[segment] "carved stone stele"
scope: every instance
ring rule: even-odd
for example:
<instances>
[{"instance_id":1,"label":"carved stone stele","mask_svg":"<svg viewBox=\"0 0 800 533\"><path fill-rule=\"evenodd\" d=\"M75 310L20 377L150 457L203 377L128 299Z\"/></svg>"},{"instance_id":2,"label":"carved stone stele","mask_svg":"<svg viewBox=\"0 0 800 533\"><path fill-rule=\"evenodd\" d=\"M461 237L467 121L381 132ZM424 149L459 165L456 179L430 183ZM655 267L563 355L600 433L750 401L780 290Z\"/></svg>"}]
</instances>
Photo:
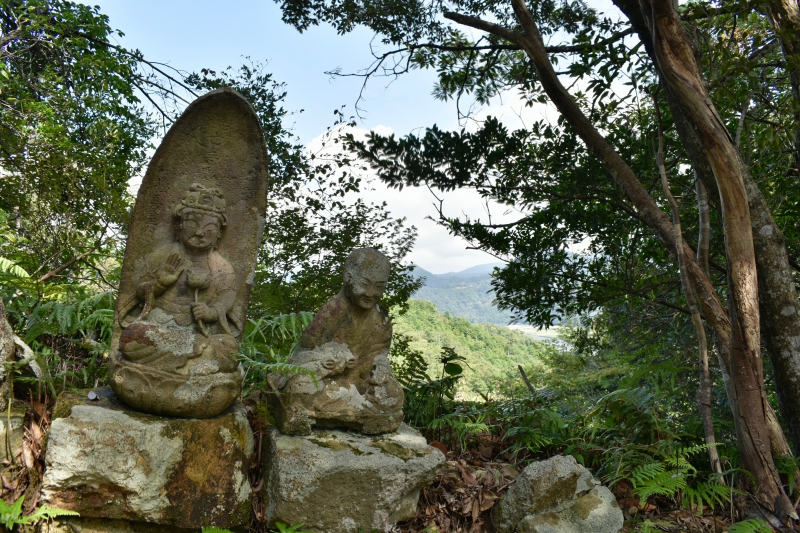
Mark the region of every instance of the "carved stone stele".
<instances>
[{"instance_id":1,"label":"carved stone stele","mask_svg":"<svg viewBox=\"0 0 800 533\"><path fill-rule=\"evenodd\" d=\"M170 129L154 156L141 185L131 220L121 276L109 362L110 384L117 396L136 410L158 415L203 418L215 416L231 405L240 394L243 374L237 358L266 210L267 174L267 151L257 116L248 102L234 90L224 89L208 93L194 101Z\"/></svg>"},{"instance_id":2,"label":"carved stone stele","mask_svg":"<svg viewBox=\"0 0 800 533\"><path fill-rule=\"evenodd\" d=\"M310 435L313 427L353 429L365 434L381 434L395 431L402 423L404 394L390 367L388 356L392 335L392 325L387 312L378 305L390 276L390 262L384 254L373 249L355 249L346 260L342 290L321 308L301 337L298 352L287 362L305 368L308 372L287 377L279 374L270 374L267 380L272 391L271 401L277 424L281 432L288 435Z\"/></svg>"}]
</instances>

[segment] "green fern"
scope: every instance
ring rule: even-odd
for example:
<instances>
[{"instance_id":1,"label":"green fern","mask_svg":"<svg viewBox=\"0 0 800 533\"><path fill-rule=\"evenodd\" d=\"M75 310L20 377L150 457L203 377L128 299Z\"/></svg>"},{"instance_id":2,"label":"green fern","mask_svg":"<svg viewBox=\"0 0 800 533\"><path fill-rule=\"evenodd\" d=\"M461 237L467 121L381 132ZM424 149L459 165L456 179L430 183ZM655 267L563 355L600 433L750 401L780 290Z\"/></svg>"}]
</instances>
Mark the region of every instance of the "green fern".
<instances>
[{"instance_id":1,"label":"green fern","mask_svg":"<svg viewBox=\"0 0 800 533\"><path fill-rule=\"evenodd\" d=\"M651 478L644 479L634 486L633 492L644 502L651 496L658 495L674 498L684 491L688 486L688 482L685 471L663 471Z\"/></svg>"},{"instance_id":2,"label":"green fern","mask_svg":"<svg viewBox=\"0 0 800 533\"><path fill-rule=\"evenodd\" d=\"M79 516L78 512L44 506L39 507L32 513L24 516L22 508L24 500L24 496L20 496L11 506L0 498L0 523L10 532L16 525L29 525L36 524L45 519L50 519L62 516Z\"/></svg>"},{"instance_id":3,"label":"green fern","mask_svg":"<svg viewBox=\"0 0 800 533\"><path fill-rule=\"evenodd\" d=\"M220 528L213 526L209 527L203 527L201 533L233 533L233 532L227 529Z\"/></svg>"},{"instance_id":4,"label":"green fern","mask_svg":"<svg viewBox=\"0 0 800 533\"><path fill-rule=\"evenodd\" d=\"M289 525L280 522L276 522L275 526L279 529L275 530L270 530L270 533L312 533L301 529L304 525L304 523Z\"/></svg>"},{"instance_id":5,"label":"green fern","mask_svg":"<svg viewBox=\"0 0 800 533\"><path fill-rule=\"evenodd\" d=\"M732 525L727 531L727 533L771 533L774 531L765 522L759 519L748 519Z\"/></svg>"},{"instance_id":6,"label":"green fern","mask_svg":"<svg viewBox=\"0 0 800 533\"><path fill-rule=\"evenodd\" d=\"M661 531L660 526L668 526L673 525L669 522L659 521L654 522L649 519L645 519L640 526L641 527L640 531L643 533L652 533Z\"/></svg>"},{"instance_id":7,"label":"green fern","mask_svg":"<svg viewBox=\"0 0 800 533\"><path fill-rule=\"evenodd\" d=\"M13 261L3 257L0 257L0 273L6 274L10 274L17 277L22 278L31 278L28 272Z\"/></svg>"},{"instance_id":8,"label":"green fern","mask_svg":"<svg viewBox=\"0 0 800 533\"><path fill-rule=\"evenodd\" d=\"M683 491L683 506L692 509L696 509L699 515L703 512L701 506L714 507L722 505L729 501L731 494L741 494L742 492L738 490L719 483L718 481L713 480L709 482L697 482L694 487L690 486L686 487Z\"/></svg>"}]
</instances>

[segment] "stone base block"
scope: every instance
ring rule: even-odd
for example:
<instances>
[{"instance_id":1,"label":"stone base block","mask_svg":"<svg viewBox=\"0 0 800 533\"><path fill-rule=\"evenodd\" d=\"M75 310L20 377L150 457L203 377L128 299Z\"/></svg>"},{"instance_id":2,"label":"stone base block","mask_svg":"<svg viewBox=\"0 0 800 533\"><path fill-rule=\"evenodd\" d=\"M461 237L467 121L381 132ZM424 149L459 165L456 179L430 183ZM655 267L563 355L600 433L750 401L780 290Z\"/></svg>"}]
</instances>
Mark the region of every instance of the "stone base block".
<instances>
[{"instance_id":1,"label":"stone base block","mask_svg":"<svg viewBox=\"0 0 800 533\"><path fill-rule=\"evenodd\" d=\"M56 416L69 412L69 417L55 419L51 425L45 458L46 466L43 482L43 499L50 506L78 511L82 516L166 525L174 528L196 528L212 525L227 528L248 525L250 518L252 493L248 480L248 470L254 447L253 436L243 409L235 405L214 418L200 419L165 418L135 412L117 400L109 388L97 391L101 401L90 402L84 394L76 405L76 398L60 398L54 412Z\"/></svg>"},{"instance_id":2,"label":"stone base block","mask_svg":"<svg viewBox=\"0 0 800 533\"><path fill-rule=\"evenodd\" d=\"M329 533L357 533L361 527L365 532L374 529L384 531L386 524L393 524L411 517L415 514L420 489L432 482L437 472L445 464L445 457L439 450L428 445L420 433L404 424L396 432L377 436L367 436L336 430L315 430L311 436L287 436L274 429L268 434L263 457L265 498L268 503L267 511L269 523L281 522L289 524L304 523L304 530Z\"/></svg>"},{"instance_id":3,"label":"stone base block","mask_svg":"<svg viewBox=\"0 0 800 533\"><path fill-rule=\"evenodd\" d=\"M524 469L506 495L493 510L493 522L497 533L617 533L622 529L624 517L612 493L591 475L587 469L580 465L570 456L556 456L547 460L532 463Z\"/></svg>"}]
</instances>

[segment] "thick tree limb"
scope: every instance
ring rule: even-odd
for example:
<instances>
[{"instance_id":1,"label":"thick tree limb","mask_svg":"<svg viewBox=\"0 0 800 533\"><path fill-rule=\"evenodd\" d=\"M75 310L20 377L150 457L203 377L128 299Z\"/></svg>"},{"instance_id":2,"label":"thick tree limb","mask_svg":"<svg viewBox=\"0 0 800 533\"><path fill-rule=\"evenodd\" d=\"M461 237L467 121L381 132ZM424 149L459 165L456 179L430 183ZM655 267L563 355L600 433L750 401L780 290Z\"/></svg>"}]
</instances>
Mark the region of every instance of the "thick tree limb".
<instances>
[{"instance_id":1,"label":"thick tree limb","mask_svg":"<svg viewBox=\"0 0 800 533\"><path fill-rule=\"evenodd\" d=\"M784 491L771 455L769 430L766 424L766 402L760 346L760 321L758 301L758 282L750 214L741 161L728 131L707 94L689 42L671 0L640 0L643 15L650 25L656 62L665 81L675 93L689 121L696 130L701 144L714 172L721 199L730 290L731 330L730 357L732 382L735 394L734 415L743 464L756 478L758 486L757 499L781 518L798 516Z\"/></svg>"}]
</instances>

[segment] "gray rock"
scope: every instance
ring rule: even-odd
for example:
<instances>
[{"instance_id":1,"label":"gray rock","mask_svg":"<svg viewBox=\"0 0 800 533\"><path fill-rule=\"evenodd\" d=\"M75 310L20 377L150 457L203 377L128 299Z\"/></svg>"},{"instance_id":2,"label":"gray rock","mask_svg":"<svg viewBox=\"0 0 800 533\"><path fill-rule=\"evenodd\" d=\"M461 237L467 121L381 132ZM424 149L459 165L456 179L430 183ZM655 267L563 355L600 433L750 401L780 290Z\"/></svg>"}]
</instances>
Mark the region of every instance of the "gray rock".
<instances>
[{"instance_id":1,"label":"gray rock","mask_svg":"<svg viewBox=\"0 0 800 533\"><path fill-rule=\"evenodd\" d=\"M355 533L361 528L365 531L376 529L383 531L387 525L409 518L415 514L420 488L430 484L445 461L444 454L428 445L420 433L403 424L396 432L373 437L358 435L335 430L325 431L315 430L311 436L287 436L274 429L267 436L263 458L265 499L268 503L267 515L270 525L278 521L289 524L303 523L306 530L330 533Z\"/></svg>"},{"instance_id":2,"label":"gray rock","mask_svg":"<svg viewBox=\"0 0 800 533\"><path fill-rule=\"evenodd\" d=\"M587 469L580 465L570 456L557 456L545 461L535 462L525 468L507 494L494 509L493 520L497 533L616 533L622 529L624 517L612 493L595 479Z\"/></svg>"},{"instance_id":3,"label":"gray rock","mask_svg":"<svg viewBox=\"0 0 800 533\"><path fill-rule=\"evenodd\" d=\"M234 527L249 523L252 493L248 480L249 463L253 453L253 436L243 410L235 406L217 417L205 419L166 419L109 406L105 405L74 405L68 418L56 418L51 425L46 454L46 469L43 481L43 499L51 506L78 511L81 516L144 522L188 528L207 526Z\"/></svg>"},{"instance_id":4,"label":"gray rock","mask_svg":"<svg viewBox=\"0 0 800 533\"><path fill-rule=\"evenodd\" d=\"M81 533L196 533L198 529L188 529L162 525L111 519L72 517L67 517L40 524L41 533L73 533L77 531Z\"/></svg>"}]
</instances>

